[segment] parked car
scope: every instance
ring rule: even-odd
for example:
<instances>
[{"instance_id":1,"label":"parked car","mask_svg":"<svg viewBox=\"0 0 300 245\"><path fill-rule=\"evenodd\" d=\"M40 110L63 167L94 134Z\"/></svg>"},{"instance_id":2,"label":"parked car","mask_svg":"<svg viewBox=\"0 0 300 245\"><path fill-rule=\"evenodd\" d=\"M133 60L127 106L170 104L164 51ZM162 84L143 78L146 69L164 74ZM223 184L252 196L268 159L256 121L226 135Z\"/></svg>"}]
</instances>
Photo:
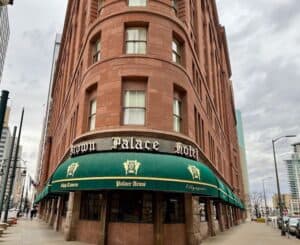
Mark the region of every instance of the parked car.
<instances>
[{"instance_id":1,"label":"parked car","mask_svg":"<svg viewBox=\"0 0 300 245\"><path fill-rule=\"evenodd\" d=\"M296 228L295 235L299 240L300 238L300 220L297 224Z\"/></svg>"},{"instance_id":2,"label":"parked car","mask_svg":"<svg viewBox=\"0 0 300 245\"><path fill-rule=\"evenodd\" d=\"M289 218L287 225L287 232L289 232L289 233L294 235L295 233L296 235L296 228L298 225L300 221L300 218L298 217L293 217Z\"/></svg>"}]
</instances>

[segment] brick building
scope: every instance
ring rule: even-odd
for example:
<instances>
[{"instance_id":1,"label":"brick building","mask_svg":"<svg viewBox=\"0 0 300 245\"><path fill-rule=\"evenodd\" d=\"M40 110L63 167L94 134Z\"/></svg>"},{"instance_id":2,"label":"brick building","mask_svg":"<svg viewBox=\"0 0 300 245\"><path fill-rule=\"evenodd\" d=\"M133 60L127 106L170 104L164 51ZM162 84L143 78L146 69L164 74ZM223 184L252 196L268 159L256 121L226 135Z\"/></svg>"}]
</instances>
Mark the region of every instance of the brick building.
<instances>
[{"instance_id":1,"label":"brick building","mask_svg":"<svg viewBox=\"0 0 300 245\"><path fill-rule=\"evenodd\" d=\"M52 97L42 161L39 191L36 201L40 206L40 217L65 234L66 240L77 240L97 244L197 244L206 238L240 223L243 219L243 185L238 146L233 90L231 80L231 69L224 27L220 26L215 0L190 1L176 0L71 0L68 4L60 51L53 82Z\"/></svg>"}]
</instances>

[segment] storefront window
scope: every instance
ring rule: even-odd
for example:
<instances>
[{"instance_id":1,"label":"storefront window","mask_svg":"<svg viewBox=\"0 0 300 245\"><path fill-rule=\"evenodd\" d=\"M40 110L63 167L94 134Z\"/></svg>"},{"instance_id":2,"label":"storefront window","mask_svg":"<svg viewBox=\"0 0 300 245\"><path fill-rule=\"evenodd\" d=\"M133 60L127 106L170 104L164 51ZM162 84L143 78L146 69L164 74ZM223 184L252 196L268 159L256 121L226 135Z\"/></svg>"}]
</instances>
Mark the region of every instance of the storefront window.
<instances>
[{"instance_id":1,"label":"storefront window","mask_svg":"<svg viewBox=\"0 0 300 245\"><path fill-rule=\"evenodd\" d=\"M62 195L62 217L66 217L68 208L68 200L69 196L68 195L64 195L63 197Z\"/></svg>"},{"instance_id":2,"label":"storefront window","mask_svg":"<svg viewBox=\"0 0 300 245\"><path fill-rule=\"evenodd\" d=\"M184 199L182 194L167 194L165 195L164 206L164 210L163 208L164 216L164 223L170 224L175 223L184 223L185 221L184 208Z\"/></svg>"},{"instance_id":3,"label":"storefront window","mask_svg":"<svg viewBox=\"0 0 300 245\"><path fill-rule=\"evenodd\" d=\"M200 217L200 221L202 222L206 222L208 221L207 212L207 207L206 203L202 202L199 203L200 208L199 211Z\"/></svg>"},{"instance_id":4,"label":"storefront window","mask_svg":"<svg viewBox=\"0 0 300 245\"><path fill-rule=\"evenodd\" d=\"M153 223L153 212L152 214L153 206L153 198L151 193L133 192L114 192L111 197L110 218L110 222L116 222L139 223Z\"/></svg>"},{"instance_id":5,"label":"storefront window","mask_svg":"<svg viewBox=\"0 0 300 245\"><path fill-rule=\"evenodd\" d=\"M213 206L213 210L211 211L213 211L212 215L214 220L218 220L218 218L217 205L214 201Z\"/></svg>"},{"instance_id":6,"label":"storefront window","mask_svg":"<svg viewBox=\"0 0 300 245\"><path fill-rule=\"evenodd\" d=\"M80 219L87 220L100 220L101 216L101 207L103 199L103 195L101 193L93 192L82 192L81 198L80 213Z\"/></svg>"}]
</instances>

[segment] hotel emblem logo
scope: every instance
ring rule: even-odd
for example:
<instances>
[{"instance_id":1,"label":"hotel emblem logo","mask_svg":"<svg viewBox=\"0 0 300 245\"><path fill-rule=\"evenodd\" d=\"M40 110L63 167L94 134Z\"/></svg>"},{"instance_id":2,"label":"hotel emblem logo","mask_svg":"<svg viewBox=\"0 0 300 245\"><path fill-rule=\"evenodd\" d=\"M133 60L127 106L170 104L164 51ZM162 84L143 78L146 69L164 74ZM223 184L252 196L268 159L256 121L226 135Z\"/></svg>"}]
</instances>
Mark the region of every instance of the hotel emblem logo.
<instances>
[{"instance_id":1,"label":"hotel emblem logo","mask_svg":"<svg viewBox=\"0 0 300 245\"><path fill-rule=\"evenodd\" d=\"M137 175L138 173L139 168L141 164L141 163L136 160L127 160L127 161L123 163L125 171L126 176L127 175L129 174L133 174Z\"/></svg>"},{"instance_id":2,"label":"hotel emblem logo","mask_svg":"<svg viewBox=\"0 0 300 245\"><path fill-rule=\"evenodd\" d=\"M192 176L193 179L200 180L200 171L197 167L193 165L189 165L188 168L189 171Z\"/></svg>"},{"instance_id":3,"label":"hotel emblem logo","mask_svg":"<svg viewBox=\"0 0 300 245\"><path fill-rule=\"evenodd\" d=\"M67 173L67 177L74 177L75 172L76 172L79 166L79 163L77 162L75 162L73 163L68 166Z\"/></svg>"}]
</instances>

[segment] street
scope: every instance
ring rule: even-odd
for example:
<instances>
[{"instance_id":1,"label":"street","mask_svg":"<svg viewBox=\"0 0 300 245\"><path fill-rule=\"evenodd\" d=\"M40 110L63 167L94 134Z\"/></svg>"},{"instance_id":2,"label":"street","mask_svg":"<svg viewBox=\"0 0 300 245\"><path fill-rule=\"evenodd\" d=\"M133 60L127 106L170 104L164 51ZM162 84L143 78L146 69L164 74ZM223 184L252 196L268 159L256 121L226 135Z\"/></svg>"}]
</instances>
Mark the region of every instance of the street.
<instances>
[{"instance_id":1,"label":"street","mask_svg":"<svg viewBox=\"0 0 300 245\"><path fill-rule=\"evenodd\" d=\"M210 238L202 243L205 245L241 245L239 244L248 245L279 245L286 244L288 245L299 244L299 240L294 237L289 238L287 237L281 237L279 230L266 225L252 222L249 222L222 233L220 233L215 237ZM17 225L8 228L0 239L0 243L4 243L8 245L41 245L39 244L48 245L86 245L86 243L74 242L65 242L62 234L54 231L46 224L44 222L36 220L31 221L26 219L18 221Z\"/></svg>"}]
</instances>

